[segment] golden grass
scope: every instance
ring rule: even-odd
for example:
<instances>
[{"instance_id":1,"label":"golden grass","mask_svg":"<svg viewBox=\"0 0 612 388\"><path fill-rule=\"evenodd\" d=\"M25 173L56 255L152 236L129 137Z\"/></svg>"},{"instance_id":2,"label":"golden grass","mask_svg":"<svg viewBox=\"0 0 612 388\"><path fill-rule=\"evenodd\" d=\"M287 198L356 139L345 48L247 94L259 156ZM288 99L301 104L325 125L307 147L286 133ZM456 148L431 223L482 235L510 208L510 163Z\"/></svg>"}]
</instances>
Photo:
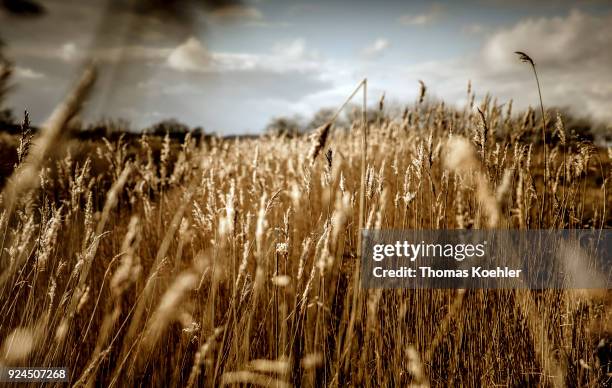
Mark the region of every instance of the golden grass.
<instances>
[{"instance_id":1,"label":"golden grass","mask_svg":"<svg viewBox=\"0 0 612 388\"><path fill-rule=\"evenodd\" d=\"M409 229L500 228L610 228L612 219L609 208L610 157L596 147L566 134L559 118L546 162L536 140L541 127L505 112L487 98L479 107L480 113L423 103L425 84L419 101L397 118L384 115L365 132L358 122L354 131L325 125L312 140L307 137L263 136L255 139L187 138L179 145L167 138L156 148L148 135L135 142L65 143L68 154L58 159L26 157L14 174L28 173L27 185L13 178L2 192L0 314L1 363L6 365L67 366L75 386L208 386L244 384L266 386L596 386L607 378L594 352L599 341L607 336L605 320L610 308L608 296L560 291L382 290L360 288L358 227ZM56 146L59 136L42 133L29 152ZM545 164L552 173L544 177Z\"/></svg>"}]
</instances>

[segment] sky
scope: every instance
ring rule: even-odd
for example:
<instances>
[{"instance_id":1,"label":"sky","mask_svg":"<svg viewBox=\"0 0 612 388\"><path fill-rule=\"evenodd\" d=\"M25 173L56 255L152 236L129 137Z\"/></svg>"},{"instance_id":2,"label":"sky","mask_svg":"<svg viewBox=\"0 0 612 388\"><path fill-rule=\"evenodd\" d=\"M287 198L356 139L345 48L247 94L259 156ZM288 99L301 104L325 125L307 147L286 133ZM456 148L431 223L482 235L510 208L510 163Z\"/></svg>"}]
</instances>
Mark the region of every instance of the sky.
<instances>
[{"instance_id":1,"label":"sky","mask_svg":"<svg viewBox=\"0 0 612 388\"><path fill-rule=\"evenodd\" d=\"M517 58L513 51L525 51L534 59L539 73L545 105L568 107L576 113L608 124L612 123L612 2L592 0L578 1L551 0L534 2L522 0L422 1L314 1L260 0L213 7L201 5L202 1L175 1L173 10L148 7L143 0L46 0L44 14L36 17L16 16L0 9L0 38L4 43L3 54L15 64L14 88L7 102L17 113L27 108L35 124L43 122L67 91L88 59L95 58L101 73L83 115L86 122L108 119L125 119L136 130L170 118L220 134L258 133L275 117L297 115L307 118L321 108L339 106L363 78L368 77L370 102L373 106L384 91L387 101L400 104L413 103L419 91L418 80L424 80L430 96L461 106L466 102L467 83L470 79L479 100L488 92L504 103L511 99L517 109L538 105L538 97L531 69Z\"/></svg>"}]
</instances>

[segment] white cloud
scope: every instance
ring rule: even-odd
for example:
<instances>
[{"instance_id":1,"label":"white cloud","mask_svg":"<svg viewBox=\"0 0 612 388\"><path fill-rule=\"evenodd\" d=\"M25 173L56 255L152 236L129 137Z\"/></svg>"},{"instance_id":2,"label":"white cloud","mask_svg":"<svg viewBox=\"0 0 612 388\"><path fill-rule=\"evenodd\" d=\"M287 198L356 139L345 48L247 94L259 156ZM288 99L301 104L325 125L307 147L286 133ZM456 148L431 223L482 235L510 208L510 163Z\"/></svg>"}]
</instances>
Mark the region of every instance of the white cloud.
<instances>
[{"instance_id":1,"label":"white cloud","mask_svg":"<svg viewBox=\"0 0 612 388\"><path fill-rule=\"evenodd\" d=\"M168 57L167 62L170 68L181 71L197 71L208 68L212 61L212 56L199 40L193 37L191 37L173 50Z\"/></svg>"},{"instance_id":2,"label":"white cloud","mask_svg":"<svg viewBox=\"0 0 612 388\"><path fill-rule=\"evenodd\" d=\"M154 47L142 45L135 45L104 47L90 48L81 48L72 42L68 42L54 47L20 47L14 48L10 51L11 55L16 56L34 57L40 59L48 59L59 60L73 65L77 65L83 61L93 59L104 62L115 63L128 60L135 61L140 61L165 59L174 50L161 47Z\"/></svg>"},{"instance_id":3,"label":"white cloud","mask_svg":"<svg viewBox=\"0 0 612 388\"><path fill-rule=\"evenodd\" d=\"M59 52L59 57L64 60L64 61L69 62L75 59L78 55L78 50L76 44L73 42L68 42L64 44L63 44Z\"/></svg>"},{"instance_id":4,"label":"white cloud","mask_svg":"<svg viewBox=\"0 0 612 388\"><path fill-rule=\"evenodd\" d=\"M366 57L374 57L383 53L387 49L389 48L390 44L388 40L384 38L379 38L367 46L362 50L362 55Z\"/></svg>"},{"instance_id":5,"label":"white cloud","mask_svg":"<svg viewBox=\"0 0 612 388\"><path fill-rule=\"evenodd\" d=\"M280 42L273 46L271 53L267 54L235 53L213 52L208 51L198 39L192 37L171 51L167 58L166 63L169 68L180 71L219 73L226 72L251 71L263 71L279 73L294 72L316 72L322 68L322 62L316 51L308 49L305 40L301 39Z\"/></svg>"},{"instance_id":6,"label":"white cloud","mask_svg":"<svg viewBox=\"0 0 612 388\"><path fill-rule=\"evenodd\" d=\"M483 50L483 57L490 63L503 64L514 63L517 68L514 51L520 50L528 53L543 67L563 68L581 66L596 63L608 67L612 65L612 51L608 48L612 47L612 15L598 17L588 15L577 10L573 10L565 17L527 19L518 23L511 28L498 31L487 42Z\"/></svg>"},{"instance_id":7,"label":"white cloud","mask_svg":"<svg viewBox=\"0 0 612 388\"><path fill-rule=\"evenodd\" d=\"M439 4L433 4L427 12L418 14L405 14L400 16L398 20L399 20L400 24L408 26L421 26L425 25L430 24L438 19L444 12L444 7Z\"/></svg>"},{"instance_id":8,"label":"white cloud","mask_svg":"<svg viewBox=\"0 0 612 388\"><path fill-rule=\"evenodd\" d=\"M23 67L17 66L15 69L15 73L16 77L20 78L29 79L40 79L45 77L45 75L30 68Z\"/></svg>"},{"instance_id":9,"label":"white cloud","mask_svg":"<svg viewBox=\"0 0 612 388\"><path fill-rule=\"evenodd\" d=\"M307 48L306 41L302 38L297 38L297 39L285 41L280 42L274 45L273 49L273 53L278 56L288 59L297 60L315 60L319 59L319 53L315 50L311 50Z\"/></svg>"},{"instance_id":10,"label":"white cloud","mask_svg":"<svg viewBox=\"0 0 612 388\"><path fill-rule=\"evenodd\" d=\"M477 53L449 60L435 61L413 65L405 69L404 79L423 79L428 85L430 91L447 100L461 102L465 101L465 84L472 79L475 90L480 93L489 92L501 101L513 100L517 108L538 105L537 89L531 68L520 61L514 51L525 51L534 59L540 79L545 106L560 106L571 107L575 113L604 121L612 121L612 111L610 107L612 94L612 14L596 16L573 10L568 15L561 17L526 18L509 27L499 29L491 34ZM392 93L392 84L388 90Z\"/></svg>"},{"instance_id":11,"label":"white cloud","mask_svg":"<svg viewBox=\"0 0 612 388\"><path fill-rule=\"evenodd\" d=\"M81 60L84 54L83 50L80 50L77 44L72 41L56 44L52 46L44 46L42 47L37 45L12 47L11 51L11 55L18 56L30 56L47 59L58 59L67 63L73 63Z\"/></svg>"},{"instance_id":12,"label":"white cloud","mask_svg":"<svg viewBox=\"0 0 612 388\"><path fill-rule=\"evenodd\" d=\"M612 111L608 108L612 97L612 38L612 15L593 16L574 10L564 17L528 19L518 23L511 28L499 31L488 40L481 53L482 66L487 68L496 67L501 76L505 73L518 75L530 70L518 61L514 52L518 50L527 52L534 59L542 82L543 92L549 104L573 106L582 114L591 115L607 120L612 120Z\"/></svg>"}]
</instances>

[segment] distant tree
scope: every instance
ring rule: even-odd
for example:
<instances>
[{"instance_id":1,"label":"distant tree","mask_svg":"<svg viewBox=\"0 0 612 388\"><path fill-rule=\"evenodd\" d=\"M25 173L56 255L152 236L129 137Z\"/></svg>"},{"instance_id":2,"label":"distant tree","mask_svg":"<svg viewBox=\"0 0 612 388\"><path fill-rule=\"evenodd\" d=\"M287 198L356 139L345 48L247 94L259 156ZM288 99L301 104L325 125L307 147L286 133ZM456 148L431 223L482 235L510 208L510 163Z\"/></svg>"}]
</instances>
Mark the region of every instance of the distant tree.
<instances>
[{"instance_id":1,"label":"distant tree","mask_svg":"<svg viewBox=\"0 0 612 388\"><path fill-rule=\"evenodd\" d=\"M556 117L558 113L562 119L563 124L566 134L571 138L581 140L593 141L596 130L600 130L594 122L592 118L576 115L574 111L568 107L561 107L559 108L552 108L546 111L547 119L547 131L550 133L554 132L556 124ZM555 137L550 136L550 139L546 139L548 143L555 143L556 141Z\"/></svg>"},{"instance_id":2,"label":"distant tree","mask_svg":"<svg viewBox=\"0 0 612 388\"><path fill-rule=\"evenodd\" d=\"M100 137L115 138L126 132L131 132L130 122L124 119L119 118L115 119L102 119L87 125L73 125L73 134L83 138L96 138Z\"/></svg>"},{"instance_id":3,"label":"distant tree","mask_svg":"<svg viewBox=\"0 0 612 388\"><path fill-rule=\"evenodd\" d=\"M154 125L149 129L153 134L162 136L168 133L172 135L184 135L190 131L190 127L187 125L175 119L164 120Z\"/></svg>"},{"instance_id":4,"label":"distant tree","mask_svg":"<svg viewBox=\"0 0 612 388\"><path fill-rule=\"evenodd\" d=\"M349 126L355 123L361 123L362 119L362 111L360 106L356 105L351 105L346 108L346 112L345 116ZM378 122L379 118L383 118L385 112L381 112L378 108L367 108L367 119L369 124L374 124Z\"/></svg>"},{"instance_id":5,"label":"distant tree","mask_svg":"<svg viewBox=\"0 0 612 388\"><path fill-rule=\"evenodd\" d=\"M266 127L265 131L269 134L274 135L283 135L294 136L302 132L302 128L299 117L296 116L292 117L274 117L271 121Z\"/></svg>"},{"instance_id":6,"label":"distant tree","mask_svg":"<svg viewBox=\"0 0 612 388\"><path fill-rule=\"evenodd\" d=\"M335 113L335 110L331 108L320 108L314 115L310 121L307 127L309 129L314 129L326 124L332 119Z\"/></svg>"},{"instance_id":7,"label":"distant tree","mask_svg":"<svg viewBox=\"0 0 612 388\"><path fill-rule=\"evenodd\" d=\"M192 135L196 137L201 136L205 134L205 132L204 128L198 126L192 129Z\"/></svg>"},{"instance_id":8,"label":"distant tree","mask_svg":"<svg viewBox=\"0 0 612 388\"><path fill-rule=\"evenodd\" d=\"M7 108L3 108L5 109L0 109L0 124L15 124L16 120L13 113L11 109Z\"/></svg>"}]
</instances>

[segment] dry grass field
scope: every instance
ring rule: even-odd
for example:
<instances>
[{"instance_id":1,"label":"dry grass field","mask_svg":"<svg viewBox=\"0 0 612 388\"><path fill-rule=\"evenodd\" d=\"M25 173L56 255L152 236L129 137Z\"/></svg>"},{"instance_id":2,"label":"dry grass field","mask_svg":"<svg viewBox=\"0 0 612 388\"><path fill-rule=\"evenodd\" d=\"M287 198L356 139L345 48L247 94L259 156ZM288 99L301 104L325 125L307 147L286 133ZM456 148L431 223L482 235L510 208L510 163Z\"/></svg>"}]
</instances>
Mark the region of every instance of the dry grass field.
<instances>
[{"instance_id":1,"label":"dry grass field","mask_svg":"<svg viewBox=\"0 0 612 388\"><path fill-rule=\"evenodd\" d=\"M368 125L365 176L361 176L362 124L358 120L347 127L323 126L308 136L269 135L253 138L186 137L181 141L144 135L87 140L70 139L62 135L88 81L87 76L34 137L2 135L5 176L0 215L0 364L14 366L66 366L73 386L307 386L468 386L601 386L610 381L610 292L499 290L398 290L364 289L360 286L359 245L360 191L364 196L363 223L364 228L429 229L490 228L533 229L610 228L612 224L610 185L612 150L600 149L564 128L563 117L547 116L547 152L542 152L542 124L532 109L520 115L488 98L462 109L416 102L399 115L386 114L381 100L378 118Z\"/></svg>"}]
</instances>

